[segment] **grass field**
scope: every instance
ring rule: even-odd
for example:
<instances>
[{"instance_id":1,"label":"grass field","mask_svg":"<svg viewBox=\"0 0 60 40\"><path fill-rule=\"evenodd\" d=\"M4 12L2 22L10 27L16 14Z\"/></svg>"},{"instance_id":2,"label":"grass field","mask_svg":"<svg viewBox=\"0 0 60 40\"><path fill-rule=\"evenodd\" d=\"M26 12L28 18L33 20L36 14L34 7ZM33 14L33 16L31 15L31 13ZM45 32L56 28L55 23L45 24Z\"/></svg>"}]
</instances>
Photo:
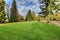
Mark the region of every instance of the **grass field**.
<instances>
[{"instance_id":1,"label":"grass field","mask_svg":"<svg viewBox=\"0 0 60 40\"><path fill-rule=\"evenodd\" d=\"M17 22L19 23L14 23L4 24L0 25L0 40L60 40L60 28L52 24L50 24L39 22Z\"/></svg>"}]
</instances>

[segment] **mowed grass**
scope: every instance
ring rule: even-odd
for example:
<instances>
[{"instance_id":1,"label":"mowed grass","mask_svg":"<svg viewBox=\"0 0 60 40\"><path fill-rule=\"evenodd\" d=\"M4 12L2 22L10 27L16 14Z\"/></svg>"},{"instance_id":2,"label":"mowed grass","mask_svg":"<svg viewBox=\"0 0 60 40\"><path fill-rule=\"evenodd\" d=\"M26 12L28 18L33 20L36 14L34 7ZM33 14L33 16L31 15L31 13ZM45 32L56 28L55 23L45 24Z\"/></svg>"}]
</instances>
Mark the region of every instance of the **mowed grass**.
<instances>
[{"instance_id":1,"label":"mowed grass","mask_svg":"<svg viewBox=\"0 0 60 40\"><path fill-rule=\"evenodd\" d=\"M4 24L0 25L0 40L60 40L60 28L52 24L45 23L39 22L17 22L19 23L14 23Z\"/></svg>"}]
</instances>

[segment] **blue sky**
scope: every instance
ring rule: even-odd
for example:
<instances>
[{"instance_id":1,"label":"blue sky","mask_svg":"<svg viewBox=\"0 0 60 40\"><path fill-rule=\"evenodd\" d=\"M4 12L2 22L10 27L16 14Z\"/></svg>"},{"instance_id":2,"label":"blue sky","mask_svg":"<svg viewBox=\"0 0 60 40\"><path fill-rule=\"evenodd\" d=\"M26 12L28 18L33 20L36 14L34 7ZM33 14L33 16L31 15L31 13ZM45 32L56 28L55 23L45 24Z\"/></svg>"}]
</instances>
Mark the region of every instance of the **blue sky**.
<instances>
[{"instance_id":1,"label":"blue sky","mask_svg":"<svg viewBox=\"0 0 60 40\"><path fill-rule=\"evenodd\" d=\"M26 16L27 11L30 9L36 13L36 14L41 11L39 7L39 5L38 0L16 0L17 4L17 8L20 14L24 16L25 14ZM7 4L11 5L12 4L12 0L4 0Z\"/></svg>"}]
</instances>

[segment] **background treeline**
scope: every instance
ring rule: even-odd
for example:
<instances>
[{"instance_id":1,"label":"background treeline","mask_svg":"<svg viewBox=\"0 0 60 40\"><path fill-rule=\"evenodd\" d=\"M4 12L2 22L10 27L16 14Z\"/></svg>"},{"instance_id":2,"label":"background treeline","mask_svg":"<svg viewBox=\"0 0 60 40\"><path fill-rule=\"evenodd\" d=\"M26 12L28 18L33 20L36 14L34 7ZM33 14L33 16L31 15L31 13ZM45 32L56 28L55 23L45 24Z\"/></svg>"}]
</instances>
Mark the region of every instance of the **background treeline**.
<instances>
[{"instance_id":1,"label":"background treeline","mask_svg":"<svg viewBox=\"0 0 60 40\"><path fill-rule=\"evenodd\" d=\"M44 20L44 21L48 20L55 21L60 21L60 4L58 2L57 4L55 3L60 1L58 0L49 0L39 1L40 5L39 5L41 10L42 11L37 14L39 15L36 15L34 11L32 11L29 9L25 17L24 17L18 13L17 9L16 2L17 1L13 0L11 7L11 11L9 16L7 15L6 14L4 8L5 10L4 5L5 7L5 2L2 0L0 2L0 23L9 22L17 22L30 21L39 21ZM9 13L8 12L8 14L9 14ZM6 16L7 16L7 17L6 18Z\"/></svg>"}]
</instances>

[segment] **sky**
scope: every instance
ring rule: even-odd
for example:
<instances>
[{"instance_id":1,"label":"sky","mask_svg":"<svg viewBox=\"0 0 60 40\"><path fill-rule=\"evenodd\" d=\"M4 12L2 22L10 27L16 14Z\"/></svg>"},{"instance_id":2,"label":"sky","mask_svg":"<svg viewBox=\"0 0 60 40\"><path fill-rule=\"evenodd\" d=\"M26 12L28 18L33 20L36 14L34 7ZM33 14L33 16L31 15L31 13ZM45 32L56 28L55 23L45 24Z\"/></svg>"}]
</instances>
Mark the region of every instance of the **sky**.
<instances>
[{"instance_id":1,"label":"sky","mask_svg":"<svg viewBox=\"0 0 60 40\"><path fill-rule=\"evenodd\" d=\"M39 8L39 5L38 0L16 0L17 6L17 7L19 14L25 16L28 10L30 9L36 13L36 14L42 10ZM7 4L11 5L12 4L12 0L4 0Z\"/></svg>"}]
</instances>

